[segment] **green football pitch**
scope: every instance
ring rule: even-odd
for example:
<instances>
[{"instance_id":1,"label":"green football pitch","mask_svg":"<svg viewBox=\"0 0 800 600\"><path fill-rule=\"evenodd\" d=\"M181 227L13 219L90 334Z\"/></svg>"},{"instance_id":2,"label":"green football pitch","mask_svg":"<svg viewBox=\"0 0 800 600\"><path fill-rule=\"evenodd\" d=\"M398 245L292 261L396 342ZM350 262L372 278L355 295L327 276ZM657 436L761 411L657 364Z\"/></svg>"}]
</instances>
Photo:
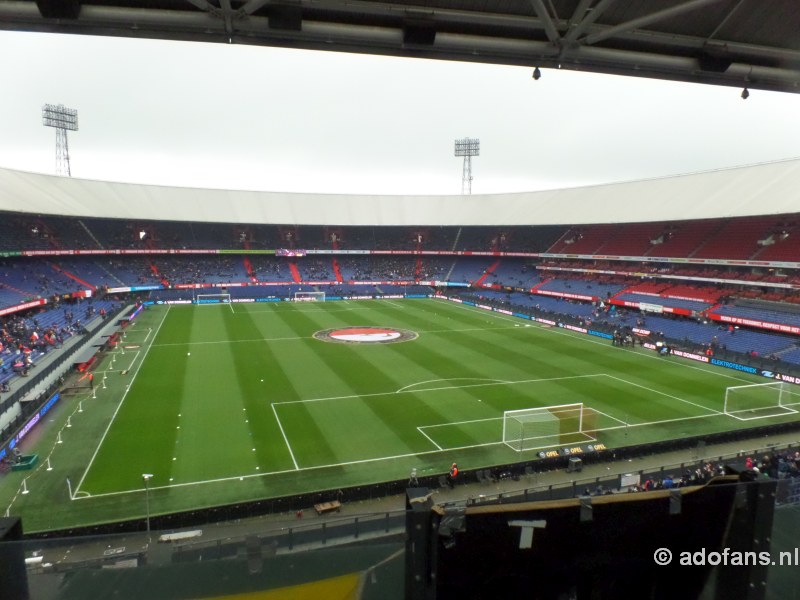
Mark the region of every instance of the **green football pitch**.
<instances>
[{"instance_id":1,"label":"green football pitch","mask_svg":"<svg viewBox=\"0 0 800 600\"><path fill-rule=\"evenodd\" d=\"M37 471L6 475L0 494L12 514L22 514L27 530L34 531L144 516L145 504L143 474L149 474L149 509L155 514L408 478L412 468L421 476L443 474L455 460L464 471L536 458L538 452L572 444L600 443L610 448L768 424L797 418L792 403L765 388L751 395L745 387L736 396L738 416L723 413L727 387L764 383L764 379L641 350L611 347L611 342L437 299L390 300L149 307L127 331L123 344L102 363L95 374L95 390L64 398L31 442L42 460ZM553 419L558 410L534 411L525 423L525 443L514 442L504 412L578 404L582 420ZM405 332L399 340L332 342L319 333L351 327ZM379 330L373 337L392 337Z\"/></svg>"}]
</instances>

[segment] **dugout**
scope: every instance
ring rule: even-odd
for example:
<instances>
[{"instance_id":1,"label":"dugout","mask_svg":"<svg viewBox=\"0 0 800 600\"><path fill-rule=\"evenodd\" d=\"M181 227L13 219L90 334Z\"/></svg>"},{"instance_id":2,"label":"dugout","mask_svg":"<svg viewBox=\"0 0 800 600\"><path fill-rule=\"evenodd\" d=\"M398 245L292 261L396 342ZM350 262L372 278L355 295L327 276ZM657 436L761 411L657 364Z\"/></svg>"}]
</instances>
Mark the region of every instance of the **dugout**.
<instances>
[{"instance_id":1,"label":"dugout","mask_svg":"<svg viewBox=\"0 0 800 600\"><path fill-rule=\"evenodd\" d=\"M73 359L72 362L74 370L78 372L83 373L90 371L94 366L97 359L98 348L90 346L78 352Z\"/></svg>"}]
</instances>

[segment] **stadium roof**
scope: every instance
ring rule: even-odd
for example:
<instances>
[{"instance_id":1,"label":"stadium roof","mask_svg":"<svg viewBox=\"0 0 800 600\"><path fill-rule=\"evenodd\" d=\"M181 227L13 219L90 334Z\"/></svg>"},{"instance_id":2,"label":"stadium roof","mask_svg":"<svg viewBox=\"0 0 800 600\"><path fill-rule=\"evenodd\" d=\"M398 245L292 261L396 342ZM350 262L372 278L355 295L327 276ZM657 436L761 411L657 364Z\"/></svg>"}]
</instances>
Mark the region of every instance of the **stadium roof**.
<instances>
[{"instance_id":1,"label":"stadium roof","mask_svg":"<svg viewBox=\"0 0 800 600\"><path fill-rule=\"evenodd\" d=\"M0 0L0 29L262 45L565 69L800 93L800 13L796 0L500 0L415 0L79 0Z\"/></svg>"},{"instance_id":2,"label":"stadium roof","mask_svg":"<svg viewBox=\"0 0 800 600\"><path fill-rule=\"evenodd\" d=\"M318 225L402 225L417 226L528 225L645 222L796 213L800 202L800 159L674 177L558 190L505 194L458 196L382 196L317 194L214 190L102 182L0 169L0 210L48 215L204 222Z\"/></svg>"}]
</instances>

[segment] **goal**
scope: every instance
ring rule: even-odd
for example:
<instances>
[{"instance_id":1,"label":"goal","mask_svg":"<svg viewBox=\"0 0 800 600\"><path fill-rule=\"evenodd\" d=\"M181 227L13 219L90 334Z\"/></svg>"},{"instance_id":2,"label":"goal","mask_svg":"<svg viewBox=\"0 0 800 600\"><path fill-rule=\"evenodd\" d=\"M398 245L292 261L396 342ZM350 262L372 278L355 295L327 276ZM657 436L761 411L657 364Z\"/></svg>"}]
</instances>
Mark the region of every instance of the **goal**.
<instances>
[{"instance_id":1,"label":"goal","mask_svg":"<svg viewBox=\"0 0 800 600\"><path fill-rule=\"evenodd\" d=\"M584 432L584 408L583 403L569 404L519 410L505 411L503 415L503 443L516 451L522 451L543 448L563 444L587 442L596 440Z\"/></svg>"},{"instance_id":2,"label":"goal","mask_svg":"<svg viewBox=\"0 0 800 600\"><path fill-rule=\"evenodd\" d=\"M723 413L740 420L751 420L797 413L798 395L786 382L777 381L768 383L726 387Z\"/></svg>"},{"instance_id":3,"label":"goal","mask_svg":"<svg viewBox=\"0 0 800 600\"><path fill-rule=\"evenodd\" d=\"M293 301L298 302L312 302L325 301L325 292L295 292L294 294Z\"/></svg>"},{"instance_id":4,"label":"goal","mask_svg":"<svg viewBox=\"0 0 800 600\"><path fill-rule=\"evenodd\" d=\"M197 294L195 298L196 304L208 304L231 303L231 298L230 294L226 293L222 294Z\"/></svg>"}]
</instances>

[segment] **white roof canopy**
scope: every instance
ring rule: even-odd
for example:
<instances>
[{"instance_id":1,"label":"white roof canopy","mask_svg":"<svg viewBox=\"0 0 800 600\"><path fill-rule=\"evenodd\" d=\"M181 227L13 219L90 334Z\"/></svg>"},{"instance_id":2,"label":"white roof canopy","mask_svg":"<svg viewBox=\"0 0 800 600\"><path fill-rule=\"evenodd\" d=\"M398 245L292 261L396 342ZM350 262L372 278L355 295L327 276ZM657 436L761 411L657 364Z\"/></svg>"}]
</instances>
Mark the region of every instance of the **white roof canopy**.
<instances>
[{"instance_id":1,"label":"white roof canopy","mask_svg":"<svg viewBox=\"0 0 800 600\"><path fill-rule=\"evenodd\" d=\"M793 213L800 211L800 159L665 178L549 191L463 196L407 196L341 195L217 190L142 185L74 179L4 169L0 169L0 210L48 215L179 221L311 225L416 225L432 226L584 224L681 220Z\"/></svg>"}]
</instances>

